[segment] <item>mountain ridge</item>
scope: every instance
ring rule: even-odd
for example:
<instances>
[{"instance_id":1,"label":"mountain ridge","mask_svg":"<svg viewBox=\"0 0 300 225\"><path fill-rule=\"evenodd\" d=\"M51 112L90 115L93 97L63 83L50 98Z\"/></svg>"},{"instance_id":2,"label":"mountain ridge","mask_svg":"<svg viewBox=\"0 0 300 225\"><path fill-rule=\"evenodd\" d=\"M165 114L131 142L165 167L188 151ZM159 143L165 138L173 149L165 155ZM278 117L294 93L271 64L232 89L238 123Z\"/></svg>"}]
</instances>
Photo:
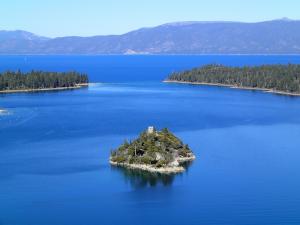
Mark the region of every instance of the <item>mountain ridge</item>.
<instances>
[{"instance_id":1,"label":"mountain ridge","mask_svg":"<svg viewBox=\"0 0 300 225\"><path fill-rule=\"evenodd\" d=\"M189 21L168 23L153 27L143 28L135 30L119 35L98 35L85 37L79 36L70 36L51 38L37 35L23 30L9 31L0 30L0 54L80 54L84 55L117 54L300 54L300 21L286 18L280 19L253 23L245 22L219 21Z\"/></svg>"}]
</instances>

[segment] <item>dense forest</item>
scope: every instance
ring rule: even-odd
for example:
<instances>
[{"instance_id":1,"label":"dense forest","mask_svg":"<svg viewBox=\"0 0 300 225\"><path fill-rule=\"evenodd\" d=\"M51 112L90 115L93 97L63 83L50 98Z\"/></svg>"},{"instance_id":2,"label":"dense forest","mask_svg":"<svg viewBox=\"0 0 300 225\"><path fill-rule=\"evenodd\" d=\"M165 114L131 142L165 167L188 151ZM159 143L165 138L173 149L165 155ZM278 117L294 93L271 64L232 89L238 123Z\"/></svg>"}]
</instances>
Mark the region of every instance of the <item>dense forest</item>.
<instances>
[{"instance_id":1,"label":"dense forest","mask_svg":"<svg viewBox=\"0 0 300 225\"><path fill-rule=\"evenodd\" d=\"M188 71L179 72L171 74L167 79L167 81L201 83L219 84L224 85L229 85L238 87L257 88L269 89L271 90L292 93L300 94L300 65L295 64L281 65L280 64L274 65L267 65L257 66L231 67L220 65L214 64L206 65L202 67L193 69Z\"/></svg>"},{"instance_id":2,"label":"dense forest","mask_svg":"<svg viewBox=\"0 0 300 225\"><path fill-rule=\"evenodd\" d=\"M37 89L51 88L68 87L74 87L80 84L88 83L88 76L85 74L81 74L77 72L52 72L34 71L23 73L20 70L15 72L9 71L0 74L0 91L13 90Z\"/></svg>"}]
</instances>

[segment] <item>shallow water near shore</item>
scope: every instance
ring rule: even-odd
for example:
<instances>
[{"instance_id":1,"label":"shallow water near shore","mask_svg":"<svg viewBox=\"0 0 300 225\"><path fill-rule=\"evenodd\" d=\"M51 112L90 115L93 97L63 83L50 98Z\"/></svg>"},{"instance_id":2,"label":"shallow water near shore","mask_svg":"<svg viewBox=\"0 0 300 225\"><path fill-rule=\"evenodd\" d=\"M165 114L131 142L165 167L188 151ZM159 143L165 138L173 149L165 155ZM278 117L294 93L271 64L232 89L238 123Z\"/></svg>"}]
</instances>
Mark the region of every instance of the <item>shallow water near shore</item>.
<instances>
[{"instance_id":1,"label":"shallow water near shore","mask_svg":"<svg viewBox=\"0 0 300 225\"><path fill-rule=\"evenodd\" d=\"M168 224L172 225L187 224L191 225L212 224L226 225L230 224L273 225L300 224L300 150L300 98L253 91L216 87L170 84L160 82L172 71L190 68L205 63L222 63L230 65L300 62L298 56L126 56L27 56L25 61L23 56L1 56L0 70L13 69L76 70L90 73L92 84L89 88L57 92L0 94L0 108L8 109L9 113L0 117L0 225L103 224ZM111 167L108 161L110 150L116 147L126 139L134 138L150 124L160 128L167 127L189 145L197 157L187 168L185 172L177 175L163 175Z\"/></svg>"}]
</instances>

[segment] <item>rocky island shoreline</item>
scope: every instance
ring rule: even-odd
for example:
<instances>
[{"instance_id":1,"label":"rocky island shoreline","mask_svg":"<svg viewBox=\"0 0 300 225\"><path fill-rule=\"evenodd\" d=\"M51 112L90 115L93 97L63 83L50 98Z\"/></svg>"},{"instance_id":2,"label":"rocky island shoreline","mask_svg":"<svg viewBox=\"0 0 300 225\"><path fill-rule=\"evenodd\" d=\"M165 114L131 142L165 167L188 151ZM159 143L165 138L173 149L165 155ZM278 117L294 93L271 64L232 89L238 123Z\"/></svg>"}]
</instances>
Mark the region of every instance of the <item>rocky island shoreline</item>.
<instances>
[{"instance_id":1,"label":"rocky island shoreline","mask_svg":"<svg viewBox=\"0 0 300 225\"><path fill-rule=\"evenodd\" d=\"M181 81L169 80L167 79L162 82L164 83L168 83L181 84L198 85L209 86L224 87L228 88L245 90L256 91L261 91L266 93L270 93L274 94L292 96L300 96L300 93L294 93L281 91L277 91L273 89L262 88L244 87L240 86L223 84L219 83L215 83L199 82L195 82Z\"/></svg>"},{"instance_id":2,"label":"rocky island shoreline","mask_svg":"<svg viewBox=\"0 0 300 225\"><path fill-rule=\"evenodd\" d=\"M29 92L40 92L57 91L70 90L84 88L89 86L89 83L84 83L80 84L76 84L73 86L68 87L64 87L46 88L35 88L21 89L5 90L1 90L0 93L1 94L20 93Z\"/></svg>"},{"instance_id":3,"label":"rocky island shoreline","mask_svg":"<svg viewBox=\"0 0 300 225\"><path fill-rule=\"evenodd\" d=\"M109 161L111 165L115 166L119 166L132 169L137 169L152 172L168 174L173 173L179 173L185 171L183 163L192 161L196 158L192 151L189 149L188 145L183 144L181 140L179 139L166 128L160 131L156 131L154 127L149 127L146 131L142 132L138 138L130 143L126 141L116 150L112 151Z\"/></svg>"}]
</instances>

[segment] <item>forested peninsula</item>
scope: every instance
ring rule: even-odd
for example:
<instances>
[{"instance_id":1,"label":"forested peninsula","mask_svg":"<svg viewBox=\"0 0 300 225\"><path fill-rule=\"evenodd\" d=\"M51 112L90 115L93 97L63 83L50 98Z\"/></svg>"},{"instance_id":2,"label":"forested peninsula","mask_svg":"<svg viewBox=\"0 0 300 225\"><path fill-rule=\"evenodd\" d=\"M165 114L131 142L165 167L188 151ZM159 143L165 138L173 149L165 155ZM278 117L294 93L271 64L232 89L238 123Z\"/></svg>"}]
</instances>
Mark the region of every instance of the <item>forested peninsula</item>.
<instances>
[{"instance_id":1,"label":"forested peninsula","mask_svg":"<svg viewBox=\"0 0 300 225\"><path fill-rule=\"evenodd\" d=\"M255 66L233 67L216 64L211 64L190 70L172 73L164 82L185 83L204 85L209 85L224 86L236 88L259 90L281 94L300 96L300 65L296 64L280 65L282 64Z\"/></svg>"},{"instance_id":2,"label":"forested peninsula","mask_svg":"<svg viewBox=\"0 0 300 225\"><path fill-rule=\"evenodd\" d=\"M33 71L24 73L20 71L9 71L0 73L0 93L28 92L31 91L47 91L56 90L73 89L82 87L88 85L89 80L87 75L72 71L73 72L55 72Z\"/></svg>"}]
</instances>

